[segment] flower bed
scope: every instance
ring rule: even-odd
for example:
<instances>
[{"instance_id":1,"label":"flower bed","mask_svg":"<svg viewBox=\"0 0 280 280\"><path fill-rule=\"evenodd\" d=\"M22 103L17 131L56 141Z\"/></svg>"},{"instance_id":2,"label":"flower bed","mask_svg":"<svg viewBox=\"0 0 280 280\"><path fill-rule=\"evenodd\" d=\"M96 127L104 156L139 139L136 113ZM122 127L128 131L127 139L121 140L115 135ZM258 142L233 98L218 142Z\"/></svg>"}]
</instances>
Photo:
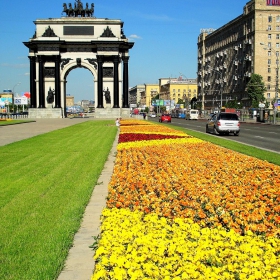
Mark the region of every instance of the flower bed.
<instances>
[{"instance_id":1,"label":"flower bed","mask_svg":"<svg viewBox=\"0 0 280 280\"><path fill-rule=\"evenodd\" d=\"M117 157L115 163L114 172L109 185L109 194L107 200L107 207L102 214L101 238L95 255L96 265L92 279L278 279L280 275L280 176L280 167L258 159L246 156L192 137L161 125L153 125L143 121L122 121L121 125Z\"/></svg>"}]
</instances>

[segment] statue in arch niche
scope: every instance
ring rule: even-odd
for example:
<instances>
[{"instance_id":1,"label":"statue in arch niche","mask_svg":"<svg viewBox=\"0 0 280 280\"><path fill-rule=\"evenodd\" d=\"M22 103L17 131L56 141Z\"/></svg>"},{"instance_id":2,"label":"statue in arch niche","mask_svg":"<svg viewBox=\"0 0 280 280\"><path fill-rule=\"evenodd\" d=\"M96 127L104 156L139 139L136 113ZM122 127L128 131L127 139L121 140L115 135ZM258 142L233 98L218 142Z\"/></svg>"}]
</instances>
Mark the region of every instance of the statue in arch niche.
<instances>
[{"instance_id":1,"label":"statue in arch niche","mask_svg":"<svg viewBox=\"0 0 280 280\"><path fill-rule=\"evenodd\" d=\"M53 89L52 91L50 86L49 89L47 97L47 102L50 104L54 102L54 91Z\"/></svg>"},{"instance_id":2,"label":"statue in arch niche","mask_svg":"<svg viewBox=\"0 0 280 280\"><path fill-rule=\"evenodd\" d=\"M107 104L110 104L111 103L111 99L110 92L107 86L107 90L104 90L105 94L104 93L105 99Z\"/></svg>"}]
</instances>

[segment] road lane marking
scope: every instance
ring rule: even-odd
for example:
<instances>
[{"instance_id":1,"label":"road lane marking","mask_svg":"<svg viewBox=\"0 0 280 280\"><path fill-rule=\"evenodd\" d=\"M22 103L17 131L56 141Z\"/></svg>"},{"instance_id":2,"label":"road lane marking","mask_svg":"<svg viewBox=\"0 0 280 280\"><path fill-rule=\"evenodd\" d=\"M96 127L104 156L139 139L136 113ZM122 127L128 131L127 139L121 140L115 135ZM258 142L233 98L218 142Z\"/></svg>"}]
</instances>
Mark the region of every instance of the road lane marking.
<instances>
[{"instance_id":1,"label":"road lane marking","mask_svg":"<svg viewBox=\"0 0 280 280\"><path fill-rule=\"evenodd\" d=\"M256 136L254 137L264 139L265 137L260 136Z\"/></svg>"}]
</instances>

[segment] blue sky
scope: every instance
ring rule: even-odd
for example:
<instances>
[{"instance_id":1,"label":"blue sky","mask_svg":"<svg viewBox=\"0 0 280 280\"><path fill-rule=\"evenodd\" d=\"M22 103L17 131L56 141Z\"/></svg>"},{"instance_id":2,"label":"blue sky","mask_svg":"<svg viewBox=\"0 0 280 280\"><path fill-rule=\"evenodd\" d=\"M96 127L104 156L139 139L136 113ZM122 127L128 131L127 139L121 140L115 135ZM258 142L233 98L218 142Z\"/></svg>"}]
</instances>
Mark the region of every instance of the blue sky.
<instances>
[{"instance_id":1,"label":"blue sky","mask_svg":"<svg viewBox=\"0 0 280 280\"><path fill-rule=\"evenodd\" d=\"M196 78L197 64L197 39L202 28L212 28L217 29L243 13L243 8L248 1L240 0L175 0L171 1L147 0L138 1L132 0L107 0L83 1L83 5L94 3L95 7L94 17L100 18L121 19L124 23L124 32L129 41L135 42L134 47L130 50L129 71L129 86L132 87L138 84L158 83L158 78L178 77L181 73L188 78ZM63 8L63 2L75 4L75 0L49 0L45 1L15 0L1 5L1 17L0 32L1 36L0 51L0 90L11 89L20 94L29 90L29 67L28 50L22 42L28 41L34 34L35 30L34 19L60 18ZM75 101L86 99L93 99L93 81L91 73L85 69L75 69L67 76L67 93L75 96Z\"/></svg>"}]
</instances>

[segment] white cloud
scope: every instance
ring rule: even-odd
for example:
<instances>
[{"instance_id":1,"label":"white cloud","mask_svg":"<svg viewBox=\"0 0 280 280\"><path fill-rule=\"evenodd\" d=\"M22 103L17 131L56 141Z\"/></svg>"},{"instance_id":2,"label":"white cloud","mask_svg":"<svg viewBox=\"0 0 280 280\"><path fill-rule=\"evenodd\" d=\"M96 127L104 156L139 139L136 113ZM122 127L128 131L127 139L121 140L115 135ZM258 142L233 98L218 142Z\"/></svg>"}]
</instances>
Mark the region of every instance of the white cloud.
<instances>
[{"instance_id":1,"label":"white cloud","mask_svg":"<svg viewBox=\"0 0 280 280\"><path fill-rule=\"evenodd\" d=\"M131 39L143 39L141 37L135 34L133 34L128 37Z\"/></svg>"}]
</instances>

